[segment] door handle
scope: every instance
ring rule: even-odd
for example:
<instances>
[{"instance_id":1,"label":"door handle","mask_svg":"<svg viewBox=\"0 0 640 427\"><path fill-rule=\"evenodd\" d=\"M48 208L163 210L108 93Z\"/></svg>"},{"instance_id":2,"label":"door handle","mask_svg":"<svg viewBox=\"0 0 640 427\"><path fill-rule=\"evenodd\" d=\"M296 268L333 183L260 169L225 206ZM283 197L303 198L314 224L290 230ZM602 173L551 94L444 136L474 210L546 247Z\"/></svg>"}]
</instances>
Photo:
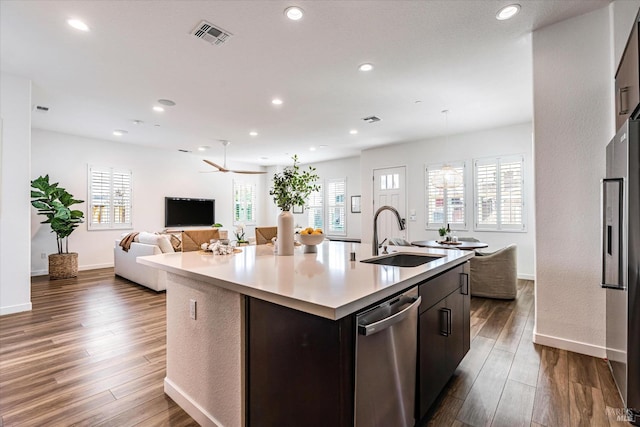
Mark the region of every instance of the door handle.
<instances>
[{"instance_id":1,"label":"door handle","mask_svg":"<svg viewBox=\"0 0 640 427\"><path fill-rule=\"evenodd\" d=\"M469 293L469 274L465 273L461 273L460 276L461 282L460 293L464 295L468 295Z\"/></svg>"},{"instance_id":2,"label":"door handle","mask_svg":"<svg viewBox=\"0 0 640 427\"><path fill-rule=\"evenodd\" d=\"M409 315L411 311L417 309L421 302L421 295L416 298L410 298L412 303L400 311L379 321L367 324L358 325L359 334L367 336L372 335L385 329L405 319Z\"/></svg>"},{"instance_id":3,"label":"door handle","mask_svg":"<svg viewBox=\"0 0 640 427\"><path fill-rule=\"evenodd\" d=\"M451 335L451 331L452 327L451 322L451 309L447 308L443 308L439 310L440 312L440 335L447 337Z\"/></svg>"},{"instance_id":4,"label":"door handle","mask_svg":"<svg viewBox=\"0 0 640 427\"><path fill-rule=\"evenodd\" d=\"M626 108L623 107L623 95L624 93L625 97L628 95L625 95L629 92L630 88L631 87L627 86L618 89L619 95L619 115L624 115L628 114L628 107ZM628 101L627 104L628 106Z\"/></svg>"}]
</instances>

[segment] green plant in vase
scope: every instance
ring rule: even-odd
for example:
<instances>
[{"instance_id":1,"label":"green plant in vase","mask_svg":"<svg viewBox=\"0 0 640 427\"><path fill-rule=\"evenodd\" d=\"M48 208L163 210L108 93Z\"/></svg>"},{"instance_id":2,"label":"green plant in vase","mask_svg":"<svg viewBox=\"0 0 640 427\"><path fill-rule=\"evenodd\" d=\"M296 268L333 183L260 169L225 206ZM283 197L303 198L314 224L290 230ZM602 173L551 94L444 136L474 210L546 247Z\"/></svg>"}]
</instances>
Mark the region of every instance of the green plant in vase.
<instances>
[{"instance_id":1,"label":"green plant in vase","mask_svg":"<svg viewBox=\"0 0 640 427\"><path fill-rule=\"evenodd\" d=\"M310 166L306 170L302 170L298 163L298 157L295 155L292 157L294 165L285 167L282 172L274 174L272 187L269 193L273 198L274 202L282 211L278 218L278 233L277 242L279 255L293 255L294 239L293 215L290 211L293 206L304 206L310 194L315 191L319 191L319 186L315 183L319 178L315 171L316 169Z\"/></svg>"},{"instance_id":2,"label":"green plant in vase","mask_svg":"<svg viewBox=\"0 0 640 427\"><path fill-rule=\"evenodd\" d=\"M439 236L443 239L444 239L447 233L447 229L444 227L442 227L438 229Z\"/></svg>"}]
</instances>

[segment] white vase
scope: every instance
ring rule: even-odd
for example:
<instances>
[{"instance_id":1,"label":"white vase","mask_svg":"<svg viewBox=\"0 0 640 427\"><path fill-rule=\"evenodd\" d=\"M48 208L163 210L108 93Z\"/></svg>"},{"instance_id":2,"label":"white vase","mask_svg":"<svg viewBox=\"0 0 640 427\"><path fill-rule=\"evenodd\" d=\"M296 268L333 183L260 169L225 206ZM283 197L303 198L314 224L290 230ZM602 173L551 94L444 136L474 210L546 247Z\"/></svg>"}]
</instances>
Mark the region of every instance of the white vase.
<instances>
[{"instance_id":1,"label":"white vase","mask_svg":"<svg viewBox=\"0 0 640 427\"><path fill-rule=\"evenodd\" d=\"M283 211L278 215L277 226L277 255L293 255L294 251L294 219L293 214L289 211Z\"/></svg>"}]
</instances>

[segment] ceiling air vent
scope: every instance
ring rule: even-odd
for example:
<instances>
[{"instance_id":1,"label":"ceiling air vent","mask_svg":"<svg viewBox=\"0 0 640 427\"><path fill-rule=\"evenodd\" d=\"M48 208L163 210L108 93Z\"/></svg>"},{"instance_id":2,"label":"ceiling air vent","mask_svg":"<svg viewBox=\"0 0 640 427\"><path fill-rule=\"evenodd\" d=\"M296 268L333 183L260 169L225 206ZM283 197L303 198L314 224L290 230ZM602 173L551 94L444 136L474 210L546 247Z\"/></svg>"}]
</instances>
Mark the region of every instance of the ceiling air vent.
<instances>
[{"instance_id":1,"label":"ceiling air vent","mask_svg":"<svg viewBox=\"0 0 640 427\"><path fill-rule=\"evenodd\" d=\"M373 123L377 122L381 120L379 117L375 116L371 116L361 119L368 123Z\"/></svg>"},{"instance_id":2,"label":"ceiling air vent","mask_svg":"<svg viewBox=\"0 0 640 427\"><path fill-rule=\"evenodd\" d=\"M197 37L202 39L214 45L220 45L226 42L232 35L232 34L220 28L216 27L212 24L204 20L196 26L191 33Z\"/></svg>"}]
</instances>

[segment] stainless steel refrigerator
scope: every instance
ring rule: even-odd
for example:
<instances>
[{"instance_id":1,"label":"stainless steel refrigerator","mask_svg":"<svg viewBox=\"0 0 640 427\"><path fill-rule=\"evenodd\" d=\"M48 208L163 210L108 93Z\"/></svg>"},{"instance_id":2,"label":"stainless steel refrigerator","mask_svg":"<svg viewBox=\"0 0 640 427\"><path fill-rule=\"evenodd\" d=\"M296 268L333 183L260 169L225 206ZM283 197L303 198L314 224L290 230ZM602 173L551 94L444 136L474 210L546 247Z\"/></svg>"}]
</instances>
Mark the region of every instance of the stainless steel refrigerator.
<instances>
[{"instance_id":1,"label":"stainless steel refrigerator","mask_svg":"<svg viewBox=\"0 0 640 427\"><path fill-rule=\"evenodd\" d=\"M640 249L640 120L628 120L620 129L614 139L606 147L606 177L602 182L602 285L606 290L606 345L607 357L626 410L625 416L636 425L640 425Z\"/></svg>"}]
</instances>

